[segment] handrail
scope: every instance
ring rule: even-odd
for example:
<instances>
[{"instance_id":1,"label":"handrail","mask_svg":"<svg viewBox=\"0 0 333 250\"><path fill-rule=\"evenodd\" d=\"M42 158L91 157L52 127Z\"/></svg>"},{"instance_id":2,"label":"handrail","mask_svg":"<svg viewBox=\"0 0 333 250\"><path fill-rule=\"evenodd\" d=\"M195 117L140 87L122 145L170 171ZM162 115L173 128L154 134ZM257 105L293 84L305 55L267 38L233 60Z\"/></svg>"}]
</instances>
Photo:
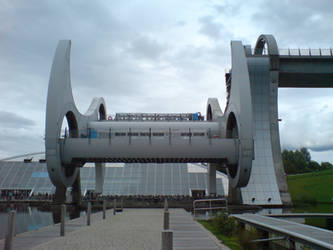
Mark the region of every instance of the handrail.
<instances>
[{"instance_id":1,"label":"handrail","mask_svg":"<svg viewBox=\"0 0 333 250\"><path fill-rule=\"evenodd\" d=\"M317 48L319 49L309 48L304 49L298 48L283 48L279 49L279 55L282 56L333 56L333 52L332 48ZM268 55L268 53L267 49L263 49L263 51L262 55ZM254 49L252 49L252 55L254 55Z\"/></svg>"},{"instance_id":2,"label":"handrail","mask_svg":"<svg viewBox=\"0 0 333 250\"><path fill-rule=\"evenodd\" d=\"M193 209L195 215L196 210L211 210L224 209L228 210L228 203L227 198L219 198L217 199L204 199L194 200L193 203ZM212 202L216 202L218 201L223 201L225 202L225 206L217 207L212 207ZM196 208L196 204L200 203L204 203L202 202L209 202L209 207L205 208Z\"/></svg>"}]
</instances>

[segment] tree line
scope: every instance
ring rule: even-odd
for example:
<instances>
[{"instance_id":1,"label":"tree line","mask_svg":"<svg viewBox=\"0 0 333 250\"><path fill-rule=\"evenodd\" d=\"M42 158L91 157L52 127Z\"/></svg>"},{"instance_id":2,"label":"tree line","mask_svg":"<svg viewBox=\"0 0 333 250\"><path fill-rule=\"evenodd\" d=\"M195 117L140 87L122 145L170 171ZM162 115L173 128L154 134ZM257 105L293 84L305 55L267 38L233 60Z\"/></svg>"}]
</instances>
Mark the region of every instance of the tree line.
<instances>
[{"instance_id":1,"label":"tree line","mask_svg":"<svg viewBox=\"0 0 333 250\"><path fill-rule=\"evenodd\" d=\"M285 173L288 174L295 174L304 173L329 169L333 169L333 165L331 163L327 162L322 162L319 164L318 162L311 160L311 156L310 153L307 148L303 147L303 148L294 151L290 150L283 150L282 155Z\"/></svg>"}]
</instances>

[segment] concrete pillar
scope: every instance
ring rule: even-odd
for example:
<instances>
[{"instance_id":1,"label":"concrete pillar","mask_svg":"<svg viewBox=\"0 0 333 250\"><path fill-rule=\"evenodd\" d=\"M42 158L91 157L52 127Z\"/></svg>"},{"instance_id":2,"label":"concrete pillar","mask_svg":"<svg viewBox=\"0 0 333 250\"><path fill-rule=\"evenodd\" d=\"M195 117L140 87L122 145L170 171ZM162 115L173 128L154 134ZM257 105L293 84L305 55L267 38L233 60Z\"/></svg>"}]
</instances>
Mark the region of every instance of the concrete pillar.
<instances>
[{"instance_id":1,"label":"concrete pillar","mask_svg":"<svg viewBox=\"0 0 333 250\"><path fill-rule=\"evenodd\" d=\"M95 192L98 193L102 193L103 191L104 180L105 172L105 163L95 163Z\"/></svg>"},{"instance_id":2,"label":"concrete pillar","mask_svg":"<svg viewBox=\"0 0 333 250\"><path fill-rule=\"evenodd\" d=\"M12 248L12 242L14 234L15 224L15 216L16 212L12 210L8 214L8 231L5 240L5 245L4 249L7 250L11 250Z\"/></svg>"},{"instance_id":3,"label":"concrete pillar","mask_svg":"<svg viewBox=\"0 0 333 250\"><path fill-rule=\"evenodd\" d=\"M61 217L60 232L60 236L65 236L65 223L66 211L66 207L63 203L63 205L61 205Z\"/></svg>"},{"instance_id":4,"label":"concrete pillar","mask_svg":"<svg viewBox=\"0 0 333 250\"><path fill-rule=\"evenodd\" d=\"M162 233L162 240L161 249L164 250L172 250L173 248L173 232L169 230L163 230Z\"/></svg>"},{"instance_id":5,"label":"concrete pillar","mask_svg":"<svg viewBox=\"0 0 333 250\"><path fill-rule=\"evenodd\" d=\"M91 222L90 218L91 216L91 202L88 202L87 213L87 225L90 226Z\"/></svg>"},{"instance_id":6,"label":"concrete pillar","mask_svg":"<svg viewBox=\"0 0 333 250\"><path fill-rule=\"evenodd\" d=\"M56 186L55 197L55 201L56 203L61 204L65 203L66 199L66 189L68 189L64 186Z\"/></svg>"},{"instance_id":7,"label":"concrete pillar","mask_svg":"<svg viewBox=\"0 0 333 250\"><path fill-rule=\"evenodd\" d=\"M211 163L209 163L208 166L208 171L207 175L208 181L207 180L208 186L208 194L211 195L216 195L216 165Z\"/></svg>"},{"instance_id":8,"label":"concrete pillar","mask_svg":"<svg viewBox=\"0 0 333 250\"><path fill-rule=\"evenodd\" d=\"M169 228L169 211L164 211L164 215L163 219L164 217L163 224L163 228L164 230L168 230Z\"/></svg>"},{"instance_id":9,"label":"concrete pillar","mask_svg":"<svg viewBox=\"0 0 333 250\"><path fill-rule=\"evenodd\" d=\"M237 205L242 204L242 199L241 192L240 188L234 188L231 186L231 182L229 180L228 193L228 204Z\"/></svg>"},{"instance_id":10,"label":"concrete pillar","mask_svg":"<svg viewBox=\"0 0 333 250\"><path fill-rule=\"evenodd\" d=\"M81 189L80 172L80 168L78 171L78 175L75 181L72 186L72 201L75 205L75 206L79 207L81 203Z\"/></svg>"}]
</instances>

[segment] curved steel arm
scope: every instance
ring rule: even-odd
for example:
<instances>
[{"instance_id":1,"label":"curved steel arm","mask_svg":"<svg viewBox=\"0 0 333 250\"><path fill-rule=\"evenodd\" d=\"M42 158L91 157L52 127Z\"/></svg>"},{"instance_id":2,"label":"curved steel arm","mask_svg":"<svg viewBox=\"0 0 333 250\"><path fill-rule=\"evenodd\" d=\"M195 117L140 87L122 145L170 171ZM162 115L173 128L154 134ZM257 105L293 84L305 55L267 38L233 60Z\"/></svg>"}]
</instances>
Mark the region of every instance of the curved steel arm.
<instances>
[{"instance_id":1,"label":"curved steel arm","mask_svg":"<svg viewBox=\"0 0 333 250\"><path fill-rule=\"evenodd\" d=\"M84 115L79 112L75 104L72 93L70 71L70 60L71 40L61 40L58 44L52 66L50 76L47 99L45 136L46 158L49 175L53 184L57 187L67 187L72 186L79 172L77 166L73 164L63 164L59 141L63 119L67 119L69 125L70 135L73 137L79 137L82 135L87 135L87 123L90 121L94 121L98 120L98 117L105 119L105 103L103 98L94 98L88 110Z\"/></svg>"}]
</instances>

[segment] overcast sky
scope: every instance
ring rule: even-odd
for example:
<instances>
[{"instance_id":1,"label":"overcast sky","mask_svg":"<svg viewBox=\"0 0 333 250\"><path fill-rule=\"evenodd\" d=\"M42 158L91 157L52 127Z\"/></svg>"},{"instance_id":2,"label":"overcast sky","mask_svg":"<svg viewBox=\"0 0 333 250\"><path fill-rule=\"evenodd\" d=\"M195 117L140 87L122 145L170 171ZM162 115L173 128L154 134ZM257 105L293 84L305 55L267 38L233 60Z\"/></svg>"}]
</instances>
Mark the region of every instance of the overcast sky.
<instances>
[{"instance_id":1,"label":"overcast sky","mask_svg":"<svg viewBox=\"0 0 333 250\"><path fill-rule=\"evenodd\" d=\"M274 35L280 48L332 48L333 0L306 1L302 0L252 1L233 0L229 1L186 0L104 1L76 1L32 0L28 1L16 0L0 0L0 138L0 158L32 152L44 151L44 133L46 98L50 69L57 44L60 39L72 39L71 70L73 92L76 103L81 112L85 112L94 96L101 96L105 98L108 113L125 112L205 112L208 97L218 97L222 110L225 105L225 72L230 69L230 40L240 40L245 44L254 45L258 36L263 33ZM279 89L279 108L281 144L283 148L294 149L304 146L310 148L313 160L333 162L333 89Z\"/></svg>"}]
</instances>

